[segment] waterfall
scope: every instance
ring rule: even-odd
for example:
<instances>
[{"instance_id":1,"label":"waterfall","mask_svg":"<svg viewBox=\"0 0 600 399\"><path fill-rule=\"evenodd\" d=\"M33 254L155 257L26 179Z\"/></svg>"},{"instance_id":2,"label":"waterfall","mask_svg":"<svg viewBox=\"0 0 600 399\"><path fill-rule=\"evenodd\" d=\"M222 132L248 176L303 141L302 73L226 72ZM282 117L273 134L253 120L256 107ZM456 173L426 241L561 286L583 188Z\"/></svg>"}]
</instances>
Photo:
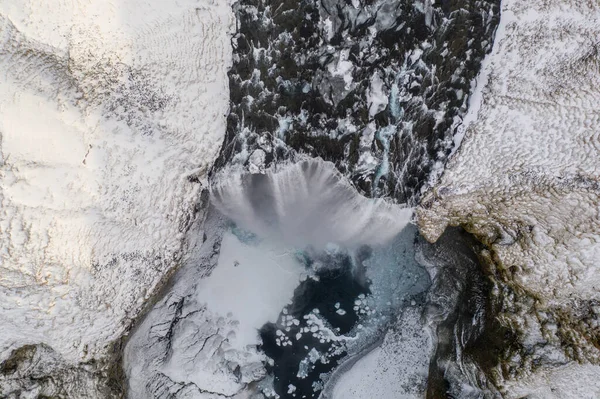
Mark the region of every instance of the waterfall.
<instances>
[{"instance_id":1,"label":"waterfall","mask_svg":"<svg viewBox=\"0 0 600 399\"><path fill-rule=\"evenodd\" d=\"M382 199L370 199L360 195L348 181L337 171L332 163L317 159L312 159L270 167L265 173L233 173L226 171L215 177L211 190L211 198L214 205L225 215L244 228L250 230L263 237L276 237L291 245L300 246L310 245L319 248L331 242L347 246L354 246L360 244L377 245L384 244L393 238L410 222L413 209L386 202Z\"/></svg>"}]
</instances>

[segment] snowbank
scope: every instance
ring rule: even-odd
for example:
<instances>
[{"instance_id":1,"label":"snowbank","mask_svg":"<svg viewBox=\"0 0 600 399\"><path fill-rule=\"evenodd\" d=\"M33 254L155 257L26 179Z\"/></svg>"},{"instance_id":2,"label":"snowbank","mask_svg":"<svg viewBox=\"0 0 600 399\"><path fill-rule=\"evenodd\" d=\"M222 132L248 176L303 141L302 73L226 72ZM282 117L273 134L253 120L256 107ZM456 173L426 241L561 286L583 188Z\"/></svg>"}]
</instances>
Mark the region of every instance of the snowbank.
<instances>
[{"instance_id":1,"label":"snowbank","mask_svg":"<svg viewBox=\"0 0 600 399\"><path fill-rule=\"evenodd\" d=\"M25 344L46 343L70 364L104 356L110 342L120 337L166 273L176 265L184 233L194 216L194 206L222 142L229 99L226 71L231 61L229 34L232 18L229 2L115 0L110 2L18 1L8 0L0 3L0 158L0 326L0 362L12 350Z\"/></svg>"}]
</instances>

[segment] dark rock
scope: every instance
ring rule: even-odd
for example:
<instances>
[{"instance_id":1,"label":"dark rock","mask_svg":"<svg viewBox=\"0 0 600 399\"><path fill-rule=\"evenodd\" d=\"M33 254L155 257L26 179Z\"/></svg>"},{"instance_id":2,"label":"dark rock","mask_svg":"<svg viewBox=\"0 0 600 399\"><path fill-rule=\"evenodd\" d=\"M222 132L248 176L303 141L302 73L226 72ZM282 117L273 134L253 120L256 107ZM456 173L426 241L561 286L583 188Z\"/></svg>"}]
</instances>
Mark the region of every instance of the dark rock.
<instances>
[{"instance_id":1,"label":"dark rock","mask_svg":"<svg viewBox=\"0 0 600 399\"><path fill-rule=\"evenodd\" d=\"M493 35L499 19L499 0L438 1L432 5L427 1L392 0L356 1L357 8L348 0L241 0L234 7L238 22L238 31L234 38L234 64L230 72L231 112L228 118L227 134L215 170L234 162L248 167L248 156L259 147L268 153L266 165L302 153L332 161L365 195L391 197L400 202L416 203L435 162L446 160L452 145L452 138L467 108L471 82L477 76L483 56L491 50ZM385 108L370 116L368 99L370 80L377 73L389 102ZM364 137L369 123L377 133L385 128L394 130L390 138ZM345 76L353 81L348 84L335 70L341 61L350 67ZM361 154L370 153L377 165L359 163Z\"/></svg>"}]
</instances>

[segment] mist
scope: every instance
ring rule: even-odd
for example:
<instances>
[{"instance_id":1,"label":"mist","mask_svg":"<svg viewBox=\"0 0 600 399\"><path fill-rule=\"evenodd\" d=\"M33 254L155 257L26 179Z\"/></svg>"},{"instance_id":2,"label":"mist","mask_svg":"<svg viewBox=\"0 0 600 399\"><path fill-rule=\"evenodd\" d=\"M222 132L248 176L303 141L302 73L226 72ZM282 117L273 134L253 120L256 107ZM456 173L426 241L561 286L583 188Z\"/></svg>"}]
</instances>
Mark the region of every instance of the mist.
<instances>
[{"instance_id":1,"label":"mist","mask_svg":"<svg viewBox=\"0 0 600 399\"><path fill-rule=\"evenodd\" d=\"M413 209L390 203L382 199L370 199L363 196L337 171L332 163L317 159L311 159L277 166L259 174L229 172L217 176L211 187L211 200L215 207L241 227L251 231L264 238L274 238L295 246L312 246L319 249L330 243L334 243L350 247L363 244L372 245L381 245L387 243L401 231L410 221Z\"/></svg>"}]
</instances>

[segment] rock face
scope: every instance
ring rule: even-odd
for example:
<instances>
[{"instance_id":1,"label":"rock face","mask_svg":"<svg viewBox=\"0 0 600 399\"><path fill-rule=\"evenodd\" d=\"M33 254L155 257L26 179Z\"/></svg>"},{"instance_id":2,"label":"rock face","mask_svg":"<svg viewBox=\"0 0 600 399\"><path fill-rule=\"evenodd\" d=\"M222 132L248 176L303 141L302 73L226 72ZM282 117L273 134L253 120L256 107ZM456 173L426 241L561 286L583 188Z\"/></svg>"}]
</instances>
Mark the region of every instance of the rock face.
<instances>
[{"instance_id":1,"label":"rock face","mask_svg":"<svg viewBox=\"0 0 600 399\"><path fill-rule=\"evenodd\" d=\"M424 318L432 329L432 335L435 339L435 352L431 357L427 378L426 397L432 399L444 397L469 398L500 398L500 394L488 377L490 373L510 351L513 338L508 329L502 327L495 317L498 311L493 294L495 286L485 273L478 256L484 247L461 228L447 228L441 237L432 245L420 236L417 244L419 260L426 265L433 281L427 296Z\"/></svg>"},{"instance_id":2,"label":"rock face","mask_svg":"<svg viewBox=\"0 0 600 399\"><path fill-rule=\"evenodd\" d=\"M494 48L481 87L481 106L472 108L474 122L468 127L463 145L450 162L439 184L426 196L418 210L420 230L430 240L435 240L448 225L462 225L487 246L488 265L498 286L495 295L502 308L498 318L519 336L520 348L495 371L495 380L507 397L594 397L599 395L600 360L598 318L600 276L597 272L597 261L600 257L600 221L598 212L600 200L599 128L600 116L597 106L600 95L599 55L598 50L600 7L595 2L507 0L503 2L502 17ZM586 386L586 393L578 391L580 386Z\"/></svg>"},{"instance_id":3,"label":"rock face","mask_svg":"<svg viewBox=\"0 0 600 399\"><path fill-rule=\"evenodd\" d=\"M57 1L6 1L0 2L0 202L0 397L48 396L85 398L120 395L120 389L107 386L110 376L103 374L113 361L113 349L166 274L176 266L180 258L183 236L195 216L199 194L220 147L225 130L228 95L226 71L231 59L228 31L233 19L229 3L199 5L196 1L162 2L123 0L108 2L76 3Z\"/></svg>"},{"instance_id":4,"label":"rock face","mask_svg":"<svg viewBox=\"0 0 600 399\"><path fill-rule=\"evenodd\" d=\"M439 2L392 0L362 1L315 0L287 1L242 0L234 6L239 28L234 38L234 62L229 74L231 101L226 140L217 165L238 164L253 172L262 170L271 163L295 157L299 152L330 160L366 196L391 197L402 203L417 202L422 187L437 177L452 147L453 137L467 109L469 92L483 56L491 49L493 36L499 17L498 0L443 1Z\"/></svg>"},{"instance_id":5,"label":"rock face","mask_svg":"<svg viewBox=\"0 0 600 399\"><path fill-rule=\"evenodd\" d=\"M122 376L119 363L104 363L98 364L93 360L84 363L74 364L65 361L56 351L44 344L37 345L25 345L13 351L8 358L0 366L0 372L2 376L0 380L0 393L2 397L15 398L67 398L85 396L107 398L116 396L123 391Z\"/></svg>"}]
</instances>

